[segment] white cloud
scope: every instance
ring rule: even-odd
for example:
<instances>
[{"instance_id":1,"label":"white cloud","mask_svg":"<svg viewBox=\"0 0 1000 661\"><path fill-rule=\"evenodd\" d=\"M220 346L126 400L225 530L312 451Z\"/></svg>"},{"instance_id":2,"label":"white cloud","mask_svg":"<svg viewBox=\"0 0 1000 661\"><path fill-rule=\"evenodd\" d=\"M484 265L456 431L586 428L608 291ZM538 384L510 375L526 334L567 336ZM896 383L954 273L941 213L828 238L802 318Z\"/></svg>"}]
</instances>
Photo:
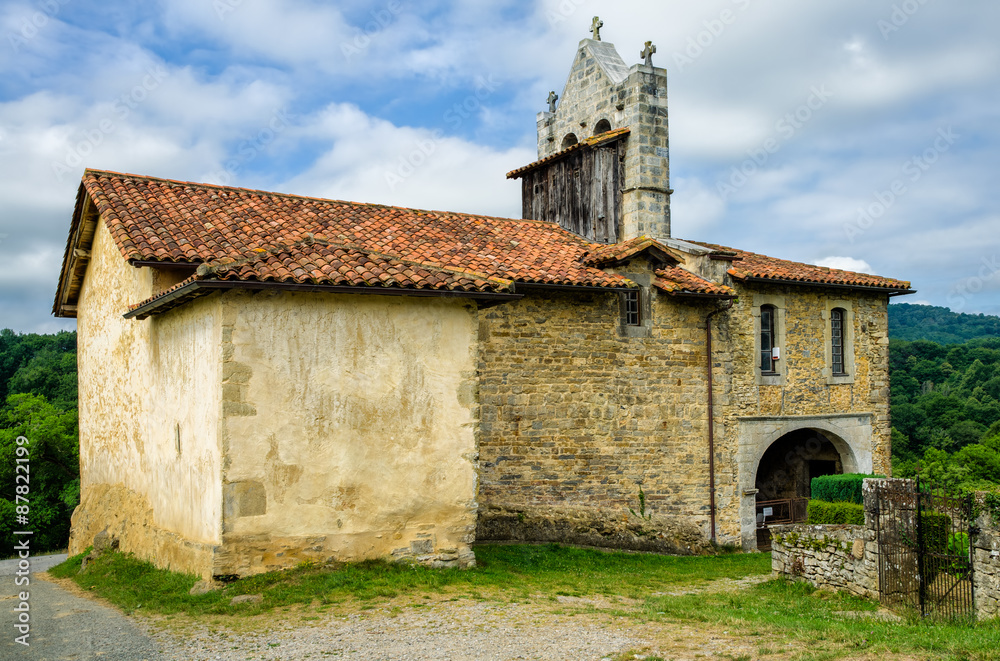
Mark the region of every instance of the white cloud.
<instances>
[{"instance_id":1,"label":"white cloud","mask_svg":"<svg viewBox=\"0 0 1000 661\"><path fill-rule=\"evenodd\" d=\"M829 256L816 261L816 265L830 268L863 273L872 273L872 268L866 261L849 257L839 256Z\"/></svg>"},{"instance_id":2,"label":"white cloud","mask_svg":"<svg viewBox=\"0 0 1000 661\"><path fill-rule=\"evenodd\" d=\"M631 66L647 38L658 44L655 64L669 68L674 233L806 261L817 255L845 256L841 267L913 279L927 301L943 304L951 291L968 284L967 306L997 308L992 277L975 293L981 262L1000 253L1000 194L991 180L1000 151L1000 59L993 27L1000 18L1000 4L978 0L957 4L929 3L886 40L876 26L891 11L883 4L853 0L832 3L709 1L699 3L577 0L543 0L518 7L506 0L420 3L361 0L333 4L310 0L219 0L234 11L217 14L218 3L192 0L140 4L108 0L99 13L70 2L23 48L0 60L0 195L5 211L0 220L0 264L13 264L21 251L60 256L83 165L182 179L208 180L235 164L232 184L400 205L517 216L520 211L518 182L505 181L504 172L534 160L535 118L550 88L560 94L577 48L596 13L606 22L602 34ZM803 103L812 86L828 84L835 96L726 201L715 187L774 133L777 120ZM903 162L931 146L938 129L951 125L963 137L851 242L843 228L903 174ZM7 271L0 289L0 313L26 328L44 327L51 292L28 300ZM498 89L457 126L445 112L482 75L499 81ZM168 73L122 118L119 104L159 65ZM40 5L14 1L0 8L0 30L14 30L23 16ZM89 151L60 182L51 164L67 162L73 151ZM695 39L702 42L700 55L681 68L674 57ZM262 140L279 111L289 118L277 134ZM16 262L38 276L48 262ZM725 9L736 17L720 31L716 22ZM35 312L15 314L10 307L31 304Z\"/></svg>"},{"instance_id":3,"label":"white cloud","mask_svg":"<svg viewBox=\"0 0 1000 661\"><path fill-rule=\"evenodd\" d=\"M396 126L389 122L371 117L352 104L333 104L295 130L295 139L324 142L329 145L310 168L281 185L283 189L316 196L416 207L508 216L520 216L520 189L518 183L505 181L505 173L533 160L536 154L525 148L496 150L428 129Z\"/></svg>"}]
</instances>

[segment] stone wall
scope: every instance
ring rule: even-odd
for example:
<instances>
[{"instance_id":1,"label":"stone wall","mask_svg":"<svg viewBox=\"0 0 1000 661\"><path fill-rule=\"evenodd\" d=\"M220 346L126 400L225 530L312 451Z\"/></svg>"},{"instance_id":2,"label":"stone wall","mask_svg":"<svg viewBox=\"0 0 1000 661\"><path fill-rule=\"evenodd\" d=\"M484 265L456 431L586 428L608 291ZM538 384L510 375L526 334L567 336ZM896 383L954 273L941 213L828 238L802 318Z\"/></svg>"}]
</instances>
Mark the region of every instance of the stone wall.
<instances>
[{"instance_id":1,"label":"stone wall","mask_svg":"<svg viewBox=\"0 0 1000 661\"><path fill-rule=\"evenodd\" d=\"M478 539L533 539L684 553L704 551L710 538L704 316L718 305L712 301L689 304L652 295L652 322L643 337L628 337L620 324L619 296L615 293L571 294L545 292L480 312L479 356L481 423Z\"/></svg>"},{"instance_id":2,"label":"stone wall","mask_svg":"<svg viewBox=\"0 0 1000 661\"><path fill-rule=\"evenodd\" d=\"M987 504L985 494L977 494L978 505L981 511L976 524L981 532L973 537L973 552L974 556L973 577L977 617L982 618L994 618L1000 615L1000 523Z\"/></svg>"},{"instance_id":3,"label":"stone wall","mask_svg":"<svg viewBox=\"0 0 1000 661\"><path fill-rule=\"evenodd\" d=\"M665 539L691 539L691 526L710 539L705 318L720 302L666 296L651 287L645 300L649 311L644 327L621 327L618 295L536 293L517 302L484 310L480 316L480 399L482 406L479 539L555 539L555 530L565 530L565 541L594 544L613 539L627 548L659 547L674 552L692 545ZM755 548L755 477L763 452L784 434L801 428L820 432L835 445L845 470L871 472L873 465L884 468L888 451L886 318L884 296L839 293L807 288L742 289L740 303L714 317L713 367L716 403L716 529L718 541ZM780 294L785 315L782 383L760 384L754 373L755 295L768 290ZM850 383L831 383L825 351L830 300L852 309L855 372ZM660 524L665 536L658 542L625 531L628 510L638 511L641 486L648 513L665 518ZM641 284L643 266L636 260L618 269Z\"/></svg>"},{"instance_id":4,"label":"stone wall","mask_svg":"<svg viewBox=\"0 0 1000 661\"><path fill-rule=\"evenodd\" d=\"M844 471L889 474L890 438L888 363L888 325L885 295L812 288L735 283L740 299L730 312L720 316L720 334L730 353L724 367L729 384L718 400L725 412L723 456L719 464L732 467L732 483L738 491L734 500L720 505L738 509L744 549L755 548L755 510L757 469L765 450L786 433L800 429L811 429L831 441L841 455ZM829 309L840 307L850 310L849 348L853 347L853 368L848 378L832 376L827 349L829 345ZM759 310L763 303L777 307L777 331L781 353L777 376L762 376L758 361Z\"/></svg>"},{"instance_id":5,"label":"stone wall","mask_svg":"<svg viewBox=\"0 0 1000 661\"><path fill-rule=\"evenodd\" d=\"M874 480L865 480L866 526L798 525L772 526L772 568L775 575L797 580L806 580L817 587L845 591L871 599L879 599L879 551L874 517L871 511L877 501L872 497ZM976 494L976 506L979 513L975 525L979 532L972 537L973 579L976 614L980 620L1000 616L1000 523L985 494Z\"/></svg>"},{"instance_id":6,"label":"stone wall","mask_svg":"<svg viewBox=\"0 0 1000 661\"><path fill-rule=\"evenodd\" d=\"M819 588L850 592L860 597L878 599L878 550L874 531L865 526L829 525L782 525L771 527L772 541L772 568L775 575L806 581Z\"/></svg>"}]
</instances>

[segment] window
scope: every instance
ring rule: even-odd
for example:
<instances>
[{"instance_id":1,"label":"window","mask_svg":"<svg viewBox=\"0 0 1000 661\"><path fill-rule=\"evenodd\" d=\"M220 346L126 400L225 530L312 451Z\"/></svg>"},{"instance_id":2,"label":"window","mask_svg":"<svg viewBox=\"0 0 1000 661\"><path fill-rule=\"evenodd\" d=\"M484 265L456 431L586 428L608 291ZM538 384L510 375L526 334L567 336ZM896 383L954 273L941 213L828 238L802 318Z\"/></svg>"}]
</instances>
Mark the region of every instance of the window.
<instances>
[{"instance_id":1,"label":"window","mask_svg":"<svg viewBox=\"0 0 1000 661\"><path fill-rule=\"evenodd\" d=\"M763 305L760 309L760 368L762 373L767 374L775 374L773 352L776 337L775 330L775 307L771 305Z\"/></svg>"},{"instance_id":2,"label":"window","mask_svg":"<svg viewBox=\"0 0 1000 661\"><path fill-rule=\"evenodd\" d=\"M640 299L640 294L639 290L630 290L623 293L623 320L626 326L641 326Z\"/></svg>"},{"instance_id":3,"label":"window","mask_svg":"<svg viewBox=\"0 0 1000 661\"><path fill-rule=\"evenodd\" d=\"M846 374L845 367L845 338L844 331L845 311L841 308L836 308L831 311L830 319L831 325L831 352L832 372L834 376L842 376Z\"/></svg>"},{"instance_id":4,"label":"window","mask_svg":"<svg viewBox=\"0 0 1000 661\"><path fill-rule=\"evenodd\" d=\"M602 119L597 122L594 131L594 136L599 135L606 132L611 131L611 126L610 122L606 119Z\"/></svg>"},{"instance_id":5,"label":"window","mask_svg":"<svg viewBox=\"0 0 1000 661\"><path fill-rule=\"evenodd\" d=\"M573 133L568 133L564 138L562 142L562 150L578 144L578 140L577 136Z\"/></svg>"}]
</instances>

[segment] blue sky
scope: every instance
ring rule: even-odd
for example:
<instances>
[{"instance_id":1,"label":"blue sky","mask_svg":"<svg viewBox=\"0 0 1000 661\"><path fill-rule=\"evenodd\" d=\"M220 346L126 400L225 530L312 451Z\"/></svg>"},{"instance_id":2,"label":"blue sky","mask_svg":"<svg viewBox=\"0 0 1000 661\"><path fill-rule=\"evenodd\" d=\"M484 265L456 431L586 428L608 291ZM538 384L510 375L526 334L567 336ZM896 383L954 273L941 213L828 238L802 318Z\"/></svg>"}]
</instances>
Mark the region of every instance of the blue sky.
<instances>
[{"instance_id":1,"label":"blue sky","mask_svg":"<svg viewBox=\"0 0 1000 661\"><path fill-rule=\"evenodd\" d=\"M535 117L550 90L561 92L578 44L598 13L604 22L602 35L632 65L647 39L658 45L654 64L668 68L674 236L911 280L920 293L900 300L948 306L957 311L1000 314L1000 42L1000 3L985 0L809 3L793 0L636 1L450 2L442 1L178 0L140 3L78 0L35 0L0 4L0 327L45 333L75 325L49 316L79 178L86 167L343 199L517 217L520 211L519 188L503 174L535 159Z\"/></svg>"}]
</instances>

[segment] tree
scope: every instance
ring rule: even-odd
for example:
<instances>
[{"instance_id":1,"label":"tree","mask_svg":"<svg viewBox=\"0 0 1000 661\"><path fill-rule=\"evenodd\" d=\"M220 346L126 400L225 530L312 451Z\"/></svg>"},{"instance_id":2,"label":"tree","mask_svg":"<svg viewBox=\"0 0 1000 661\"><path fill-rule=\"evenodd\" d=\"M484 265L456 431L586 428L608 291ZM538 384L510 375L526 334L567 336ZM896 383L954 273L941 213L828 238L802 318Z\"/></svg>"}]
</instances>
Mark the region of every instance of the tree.
<instances>
[{"instance_id":1,"label":"tree","mask_svg":"<svg viewBox=\"0 0 1000 661\"><path fill-rule=\"evenodd\" d=\"M4 517L0 524L0 543L7 549L13 548L13 528L33 530L32 548L35 552L64 548L68 538L71 513L79 499L79 453L77 409L64 410L52 405L43 395L15 394L8 397L4 408L0 410L0 513ZM27 504L26 522L19 525L12 508ZM18 447L27 447L28 455L18 454ZM18 445L19 436L28 440L27 446ZM28 502L14 502L19 492ZM19 463L18 458L29 460Z\"/></svg>"}]
</instances>

